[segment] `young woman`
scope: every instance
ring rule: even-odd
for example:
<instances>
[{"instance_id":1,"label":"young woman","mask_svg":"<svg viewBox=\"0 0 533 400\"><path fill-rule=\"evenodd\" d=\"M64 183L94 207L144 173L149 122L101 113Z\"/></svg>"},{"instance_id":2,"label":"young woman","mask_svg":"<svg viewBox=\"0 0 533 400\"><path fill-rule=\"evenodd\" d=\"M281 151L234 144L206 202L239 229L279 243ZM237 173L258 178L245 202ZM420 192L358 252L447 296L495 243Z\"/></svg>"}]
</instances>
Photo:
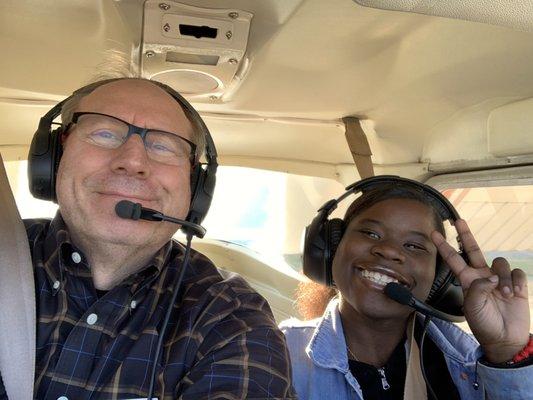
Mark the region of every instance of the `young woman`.
<instances>
[{"instance_id":1,"label":"young woman","mask_svg":"<svg viewBox=\"0 0 533 400\"><path fill-rule=\"evenodd\" d=\"M439 399L533 399L533 366L531 360L530 322L526 273L519 269L512 270L505 259L497 257L489 268L465 220L455 220L455 228L469 260L469 264L445 241L442 214L433 196L419 183L403 179L399 182L373 185L350 205L343 221L342 238L332 258L331 273L338 296L332 299L322 317L306 321L289 320L280 325L286 336L292 360L294 384L300 399L422 399L435 397ZM388 298L383 291L387 283L396 282L407 288L417 299L426 300L432 287L439 256L443 259L459 280L464 294L463 312L475 337L467 334L451 323L435 319L429 322L424 340L422 332L423 318L411 309ZM309 286L320 296L315 285ZM301 298L310 299L307 291ZM420 368L420 356L425 367Z\"/></svg>"}]
</instances>

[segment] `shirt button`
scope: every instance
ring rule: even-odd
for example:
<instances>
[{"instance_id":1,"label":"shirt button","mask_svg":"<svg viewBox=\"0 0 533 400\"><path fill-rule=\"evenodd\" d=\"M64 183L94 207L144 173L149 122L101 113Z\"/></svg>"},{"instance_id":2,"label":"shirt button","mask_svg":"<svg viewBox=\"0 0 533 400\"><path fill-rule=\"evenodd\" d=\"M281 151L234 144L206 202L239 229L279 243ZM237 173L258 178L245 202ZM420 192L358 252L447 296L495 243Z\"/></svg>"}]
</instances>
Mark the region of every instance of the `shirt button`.
<instances>
[{"instance_id":1,"label":"shirt button","mask_svg":"<svg viewBox=\"0 0 533 400\"><path fill-rule=\"evenodd\" d=\"M62 396L57 399L58 400L69 400L68 397L64 396Z\"/></svg>"},{"instance_id":2,"label":"shirt button","mask_svg":"<svg viewBox=\"0 0 533 400\"><path fill-rule=\"evenodd\" d=\"M130 307L133 309L135 309L137 305L137 302L134 300L132 300L130 304Z\"/></svg>"},{"instance_id":3,"label":"shirt button","mask_svg":"<svg viewBox=\"0 0 533 400\"><path fill-rule=\"evenodd\" d=\"M95 314L93 313L88 316L86 321L88 325L93 325L97 322L98 318L99 317Z\"/></svg>"},{"instance_id":4,"label":"shirt button","mask_svg":"<svg viewBox=\"0 0 533 400\"><path fill-rule=\"evenodd\" d=\"M77 264L81 262L81 255L77 252L73 252L71 255L73 262Z\"/></svg>"},{"instance_id":5,"label":"shirt button","mask_svg":"<svg viewBox=\"0 0 533 400\"><path fill-rule=\"evenodd\" d=\"M60 282L59 281L55 281L53 284L53 289L55 290L59 289L60 285Z\"/></svg>"}]
</instances>

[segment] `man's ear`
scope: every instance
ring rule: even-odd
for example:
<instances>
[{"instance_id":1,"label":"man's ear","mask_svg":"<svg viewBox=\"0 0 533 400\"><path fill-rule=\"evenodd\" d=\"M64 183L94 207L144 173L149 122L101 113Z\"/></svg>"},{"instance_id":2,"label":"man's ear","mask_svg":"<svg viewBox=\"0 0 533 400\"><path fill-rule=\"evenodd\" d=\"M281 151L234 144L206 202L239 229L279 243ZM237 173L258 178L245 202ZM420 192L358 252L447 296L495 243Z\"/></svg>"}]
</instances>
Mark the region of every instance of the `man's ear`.
<instances>
[{"instance_id":1,"label":"man's ear","mask_svg":"<svg viewBox=\"0 0 533 400\"><path fill-rule=\"evenodd\" d=\"M64 147L68 137L69 137L69 133L67 129L63 130L61 130L61 132L59 134L60 137L59 138L61 146Z\"/></svg>"}]
</instances>

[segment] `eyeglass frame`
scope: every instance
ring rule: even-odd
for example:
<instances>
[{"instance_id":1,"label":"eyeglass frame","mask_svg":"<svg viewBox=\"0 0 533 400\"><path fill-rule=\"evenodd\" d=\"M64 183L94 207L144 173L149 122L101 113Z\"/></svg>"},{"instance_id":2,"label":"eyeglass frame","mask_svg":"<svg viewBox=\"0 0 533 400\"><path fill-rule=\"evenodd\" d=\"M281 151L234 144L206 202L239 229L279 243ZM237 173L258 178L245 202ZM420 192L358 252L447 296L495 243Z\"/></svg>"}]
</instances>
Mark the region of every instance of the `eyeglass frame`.
<instances>
[{"instance_id":1,"label":"eyeglass frame","mask_svg":"<svg viewBox=\"0 0 533 400\"><path fill-rule=\"evenodd\" d=\"M152 131L159 132L175 136L189 144L191 147L191 151L189 155L189 161L192 167L196 164L196 155L197 145L193 142L175 133L166 131L160 129L146 128L139 127L114 116L102 113L94 112L76 112L72 114L72 120L67 124L60 124L65 126L64 131L67 135L72 126L76 124L79 117L83 115L98 115L111 118L121 122L128 126L128 131L122 144L115 148L118 148L125 144L130 137L134 134L136 134L140 136L144 146L146 146L145 139L147 134Z\"/></svg>"}]
</instances>

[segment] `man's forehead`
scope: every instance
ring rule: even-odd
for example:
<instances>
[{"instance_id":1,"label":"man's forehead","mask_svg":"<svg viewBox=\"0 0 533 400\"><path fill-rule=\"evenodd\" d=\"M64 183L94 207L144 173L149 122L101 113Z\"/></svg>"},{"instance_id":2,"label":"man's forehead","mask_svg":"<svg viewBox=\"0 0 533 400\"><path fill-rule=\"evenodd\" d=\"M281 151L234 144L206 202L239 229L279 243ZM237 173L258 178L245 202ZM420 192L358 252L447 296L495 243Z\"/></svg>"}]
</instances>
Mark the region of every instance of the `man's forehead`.
<instances>
[{"instance_id":1,"label":"man's forehead","mask_svg":"<svg viewBox=\"0 0 533 400\"><path fill-rule=\"evenodd\" d=\"M110 82L96 88L80 100L77 111L90 111L106 113L128 120L130 117L150 125L157 122L183 125L187 131L192 131L191 123L183 111L182 105L166 91L150 81L138 79L124 79Z\"/></svg>"},{"instance_id":2,"label":"man's forehead","mask_svg":"<svg viewBox=\"0 0 533 400\"><path fill-rule=\"evenodd\" d=\"M182 108L173 97L166 91L162 88L151 82L146 80L136 79L122 79L102 84L81 99L80 104L87 103L91 103L95 101L107 101L112 102L118 100L128 103L136 103L140 101L144 98L156 99L161 102L176 106L180 109ZM132 94L137 96L131 96Z\"/></svg>"}]
</instances>

